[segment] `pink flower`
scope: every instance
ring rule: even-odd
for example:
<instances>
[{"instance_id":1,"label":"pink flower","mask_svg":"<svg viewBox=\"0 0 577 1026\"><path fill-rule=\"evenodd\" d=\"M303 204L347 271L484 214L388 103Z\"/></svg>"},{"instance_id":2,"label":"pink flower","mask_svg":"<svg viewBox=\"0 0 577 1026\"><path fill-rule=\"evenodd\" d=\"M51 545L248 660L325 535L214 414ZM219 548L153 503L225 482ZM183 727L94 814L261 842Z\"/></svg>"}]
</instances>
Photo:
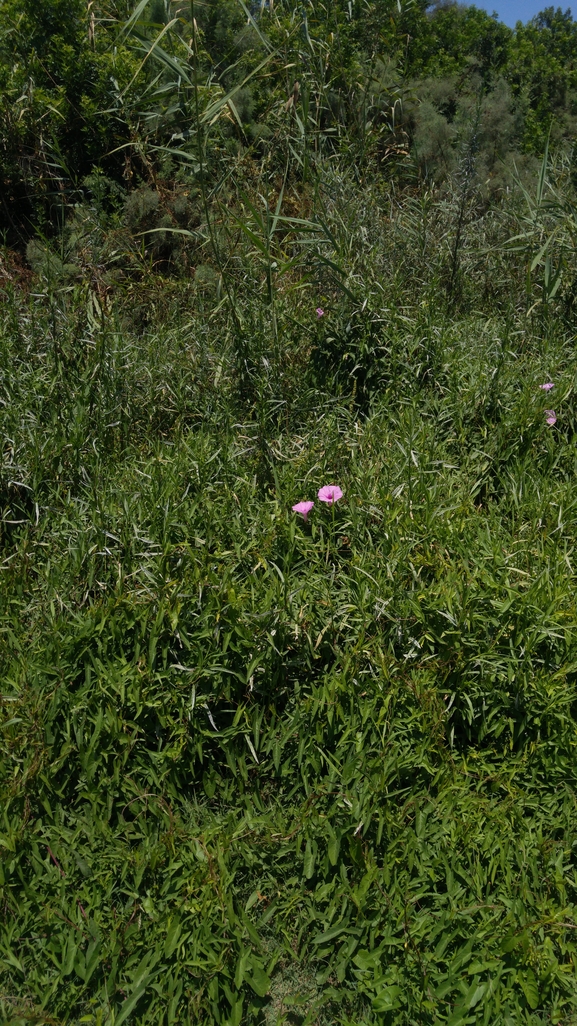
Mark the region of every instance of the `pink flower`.
<instances>
[{"instance_id":1,"label":"pink flower","mask_svg":"<svg viewBox=\"0 0 577 1026\"><path fill-rule=\"evenodd\" d=\"M323 308L317 306L316 310L316 314L318 319L322 318L324 316L324 312Z\"/></svg>"},{"instance_id":2,"label":"pink flower","mask_svg":"<svg viewBox=\"0 0 577 1026\"><path fill-rule=\"evenodd\" d=\"M546 423L550 426L554 426L557 419L554 410L545 410L546 418Z\"/></svg>"},{"instance_id":3,"label":"pink flower","mask_svg":"<svg viewBox=\"0 0 577 1026\"><path fill-rule=\"evenodd\" d=\"M336 485L327 485L320 488L318 492L318 499L321 501L332 505L343 497L343 493L340 487Z\"/></svg>"},{"instance_id":4,"label":"pink flower","mask_svg":"<svg viewBox=\"0 0 577 1026\"><path fill-rule=\"evenodd\" d=\"M310 500L302 501L292 506L292 510L297 513L301 514L306 522L309 514L314 506L314 502Z\"/></svg>"},{"instance_id":5,"label":"pink flower","mask_svg":"<svg viewBox=\"0 0 577 1026\"><path fill-rule=\"evenodd\" d=\"M545 391L550 391L554 386L555 385L551 382L547 382L545 383L540 385L539 388Z\"/></svg>"}]
</instances>

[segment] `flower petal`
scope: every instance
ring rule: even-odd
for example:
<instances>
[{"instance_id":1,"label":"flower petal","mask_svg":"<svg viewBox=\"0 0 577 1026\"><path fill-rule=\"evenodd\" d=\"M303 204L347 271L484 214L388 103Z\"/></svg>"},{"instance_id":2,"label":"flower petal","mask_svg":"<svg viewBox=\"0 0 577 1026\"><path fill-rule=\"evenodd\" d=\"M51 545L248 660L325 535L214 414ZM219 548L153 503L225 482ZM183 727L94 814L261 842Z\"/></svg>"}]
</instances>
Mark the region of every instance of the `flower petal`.
<instances>
[{"instance_id":1,"label":"flower petal","mask_svg":"<svg viewBox=\"0 0 577 1026\"><path fill-rule=\"evenodd\" d=\"M292 506L293 511L301 514L306 521L309 514L314 506L314 501L310 500L305 500L307 501L302 501Z\"/></svg>"},{"instance_id":2,"label":"flower petal","mask_svg":"<svg viewBox=\"0 0 577 1026\"><path fill-rule=\"evenodd\" d=\"M330 504L333 504L342 498L343 494L342 489L337 485L327 485L320 488L318 492L318 497L320 501Z\"/></svg>"}]
</instances>

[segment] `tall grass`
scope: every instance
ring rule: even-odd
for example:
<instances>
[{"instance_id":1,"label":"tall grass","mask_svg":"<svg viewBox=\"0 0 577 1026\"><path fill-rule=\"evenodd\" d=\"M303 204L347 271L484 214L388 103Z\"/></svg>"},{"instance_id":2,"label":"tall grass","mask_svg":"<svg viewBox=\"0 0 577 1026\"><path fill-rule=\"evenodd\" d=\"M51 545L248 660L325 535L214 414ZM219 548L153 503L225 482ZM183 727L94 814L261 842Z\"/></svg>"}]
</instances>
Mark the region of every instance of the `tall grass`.
<instances>
[{"instance_id":1,"label":"tall grass","mask_svg":"<svg viewBox=\"0 0 577 1026\"><path fill-rule=\"evenodd\" d=\"M3 315L2 624L2 1016L6 1022L429 1023L571 1022L575 1006L575 746L574 477L575 362L573 340L562 322L473 314L449 321L426 305L394 310L376 304L384 241L372 252L373 279L362 271L367 258L353 249L345 293L325 280L324 318L314 316L317 287L279 293L276 309L281 355L258 292L238 307L250 350L251 393L244 392L235 361L235 329L222 305L209 318L190 309L135 331L120 303L97 319L82 289L8 298ZM333 480L345 494L333 510L318 502L306 524L290 507ZM394 219L387 230L389 252L395 253ZM555 428L546 425L545 406L557 412ZM538 388L549 376L556 384L548 395Z\"/></svg>"},{"instance_id":2,"label":"tall grass","mask_svg":"<svg viewBox=\"0 0 577 1026\"><path fill-rule=\"evenodd\" d=\"M6 1023L183 1024L464 1024L575 1023L577 1003L575 787L577 624L575 597L577 360L571 314L574 201L568 174L559 173L547 207L547 160L535 193L518 189L506 208L487 205L475 176L473 139L460 173L437 189L351 175L354 152L338 155L326 124L332 100L324 51L299 25L275 47L275 62L299 60L309 76L299 109L278 114L278 150L263 158L256 182L230 155L208 168L206 139L216 116L235 115L235 90L197 77L198 36L189 45L170 22L152 29L142 2L123 32L142 64L122 99L140 117L142 67L157 65L155 84L199 129L168 154L160 112L131 138L144 160L177 159L194 201L197 225L180 227L162 181L145 182L134 204L138 235L93 192L68 218L58 260L46 238L29 250L36 274L5 285L0 313L0 510L1 824L0 1014ZM194 276L165 255L170 234L182 242ZM317 500L319 487L338 483L345 495L332 507ZM563 275L557 287L539 269L561 252ZM306 522L291 507L305 498L316 502Z\"/></svg>"}]
</instances>

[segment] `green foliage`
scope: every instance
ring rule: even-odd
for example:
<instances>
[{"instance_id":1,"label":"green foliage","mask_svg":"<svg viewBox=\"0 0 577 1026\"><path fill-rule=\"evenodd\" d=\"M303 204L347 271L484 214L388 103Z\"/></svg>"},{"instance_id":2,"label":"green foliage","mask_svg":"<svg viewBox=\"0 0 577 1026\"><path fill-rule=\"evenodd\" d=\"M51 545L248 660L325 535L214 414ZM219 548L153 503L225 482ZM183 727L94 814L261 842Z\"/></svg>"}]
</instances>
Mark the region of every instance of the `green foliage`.
<instances>
[{"instance_id":1,"label":"green foliage","mask_svg":"<svg viewBox=\"0 0 577 1026\"><path fill-rule=\"evenodd\" d=\"M236 304L249 379L238 377L238 327L215 294L189 290L169 315L168 299L137 333L131 323L136 290L102 305L87 283L71 286L44 269L33 297L6 294L2 332L4 462L2 472L2 896L1 1012L6 1022L196 1022L487 1023L569 1021L575 1007L575 819L574 348L562 322L470 316L452 322L407 303L415 281L436 292L426 228L437 216L434 205L409 207L379 235L375 206L352 209L346 182L333 179L322 222L335 247L317 266L319 280L276 295L271 306L262 277ZM318 503L306 525L289 507L330 479L341 483L346 496L333 510ZM379 303L376 285L389 258L397 264L396 288L408 298L402 313ZM339 293L324 274L359 250L350 226L373 232ZM336 374L321 381L315 352L332 348ZM545 425L546 405L557 407L556 429ZM537 387L551 373L555 400ZM356 363L338 355L339 334ZM324 318L314 317L322 286Z\"/></svg>"},{"instance_id":2,"label":"green foliage","mask_svg":"<svg viewBox=\"0 0 577 1026\"><path fill-rule=\"evenodd\" d=\"M55 0L24 4L2 0L0 41L2 225L20 245L39 229L47 235L61 227L82 195L83 181L100 172L129 192L144 185L158 191L159 179L172 182L179 173L195 178L203 166L213 186L229 178L231 161L267 158L269 174L282 173L288 156L297 160L290 177L308 181L311 161L325 153L346 155L357 173L395 175L407 183L415 169L404 160L409 152L420 170L437 182L446 177L456 163L463 113L481 90L493 129L479 137L480 158L492 175L499 162L542 150L553 118L555 140L573 136L576 38L572 17L550 8L514 33L477 8L442 3L429 10L421 3L311 4L306 11L287 2L248 10L239 0L223 0L196 8L193 33L189 7L147 1L130 10L123 5L64 5ZM291 108L289 101L294 81L301 83L297 103Z\"/></svg>"},{"instance_id":3,"label":"green foliage","mask_svg":"<svg viewBox=\"0 0 577 1026\"><path fill-rule=\"evenodd\" d=\"M473 6L442 2L432 5L432 13L422 18L408 51L408 58L412 72L439 77L460 74L473 70L479 74L483 80L488 81L507 66L513 37L513 32L495 18Z\"/></svg>"},{"instance_id":4,"label":"green foliage","mask_svg":"<svg viewBox=\"0 0 577 1026\"><path fill-rule=\"evenodd\" d=\"M576 871L577 614L575 604L577 370L573 310L577 270L573 164L567 147L575 39L572 19L551 9L513 33L476 8L397 2L245 5L227 0L184 7L157 0L93 7L0 0L1 177L5 220L28 263L5 246L0 253L0 674L0 1017L5 1023L262 1026L438 1026L573 1023L577 1006ZM331 481L345 494L333 507L317 501L307 521L290 508Z\"/></svg>"},{"instance_id":5,"label":"green foliage","mask_svg":"<svg viewBox=\"0 0 577 1026\"><path fill-rule=\"evenodd\" d=\"M510 69L510 80L516 93L523 98L527 108L524 144L529 151L542 151L552 122L558 122L556 133L574 136L576 88L575 56L577 48L577 28L568 11L564 13L558 8L549 7L525 26L518 28L511 54Z\"/></svg>"}]
</instances>

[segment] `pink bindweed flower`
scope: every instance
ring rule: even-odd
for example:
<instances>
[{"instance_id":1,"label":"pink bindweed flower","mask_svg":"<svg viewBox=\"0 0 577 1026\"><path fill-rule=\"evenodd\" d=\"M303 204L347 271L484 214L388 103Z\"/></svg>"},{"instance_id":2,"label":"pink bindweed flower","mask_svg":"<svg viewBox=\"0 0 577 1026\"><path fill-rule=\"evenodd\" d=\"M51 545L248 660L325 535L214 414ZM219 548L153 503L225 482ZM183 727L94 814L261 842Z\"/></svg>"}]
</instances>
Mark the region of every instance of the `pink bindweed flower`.
<instances>
[{"instance_id":1,"label":"pink bindweed flower","mask_svg":"<svg viewBox=\"0 0 577 1026\"><path fill-rule=\"evenodd\" d=\"M324 316L324 312L323 308L317 306L316 311L316 315L318 319L322 318Z\"/></svg>"},{"instance_id":2,"label":"pink bindweed flower","mask_svg":"<svg viewBox=\"0 0 577 1026\"><path fill-rule=\"evenodd\" d=\"M340 487L336 485L327 485L320 488L318 492L318 499L323 502L327 503L331 505L335 503L342 498L343 493Z\"/></svg>"},{"instance_id":3,"label":"pink bindweed flower","mask_svg":"<svg viewBox=\"0 0 577 1026\"><path fill-rule=\"evenodd\" d=\"M302 501L292 506L292 510L297 513L301 514L306 522L309 514L314 506L314 502L310 500Z\"/></svg>"},{"instance_id":4,"label":"pink bindweed flower","mask_svg":"<svg viewBox=\"0 0 577 1026\"><path fill-rule=\"evenodd\" d=\"M546 418L546 423L550 426L554 426L557 420L556 415L554 410L545 410Z\"/></svg>"},{"instance_id":5,"label":"pink bindweed flower","mask_svg":"<svg viewBox=\"0 0 577 1026\"><path fill-rule=\"evenodd\" d=\"M550 382L546 382L546 383L540 385L539 388L543 390L548 392L549 391L554 387L554 383Z\"/></svg>"}]
</instances>

